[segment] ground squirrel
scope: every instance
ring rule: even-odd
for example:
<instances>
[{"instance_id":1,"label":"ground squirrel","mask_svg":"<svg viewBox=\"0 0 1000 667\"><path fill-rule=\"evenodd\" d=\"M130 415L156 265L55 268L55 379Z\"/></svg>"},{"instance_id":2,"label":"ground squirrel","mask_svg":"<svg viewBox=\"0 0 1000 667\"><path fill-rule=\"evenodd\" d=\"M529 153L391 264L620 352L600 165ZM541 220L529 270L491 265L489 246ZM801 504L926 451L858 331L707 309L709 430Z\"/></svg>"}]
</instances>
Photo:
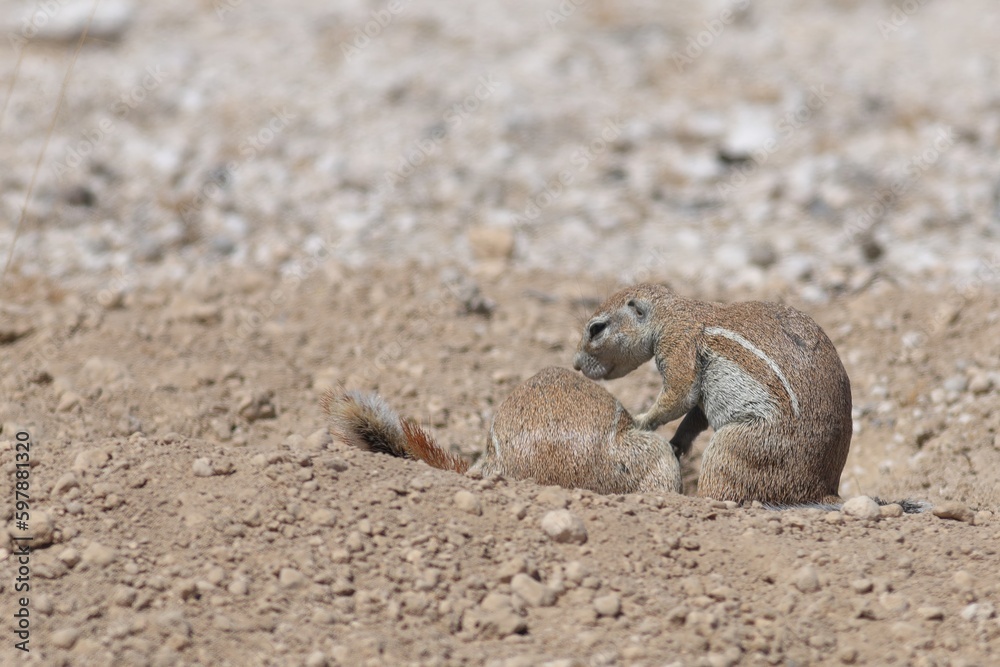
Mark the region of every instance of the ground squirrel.
<instances>
[{"instance_id":1,"label":"ground squirrel","mask_svg":"<svg viewBox=\"0 0 1000 667\"><path fill-rule=\"evenodd\" d=\"M619 379L653 357L665 383L653 406L634 420L639 428L651 430L684 415L671 443L679 457L689 451L696 436L710 425L715 432L703 456L697 494L719 500L785 505L839 502L839 485L852 437L852 399L849 379L832 342L810 317L790 307L773 303L751 302L722 305L683 298L662 285L642 284L621 290L604 301L587 324L573 365L591 379Z\"/></svg>"},{"instance_id":2,"label":"ground squirrel","mask_svg":"<svg viewBox=\"0 0 1000 667\"><path fill-rule=\"evenodd\" d=\"M497 408L482 456L471 468L485 475L502 475L515 479L532 479L539 484L588 489L604 495L640 492L681 492L680 464L668 442L653 432L638 429L633 418L615 397L598 384L565 368L548 367L518 386ZM426 461L432 466L464 473L471 466L466 460L443 451L417 424L396 414L378 394L353 391L327 391L321 404L328 417L331 436L359 449Z\"/></svg>"}]
</instances>

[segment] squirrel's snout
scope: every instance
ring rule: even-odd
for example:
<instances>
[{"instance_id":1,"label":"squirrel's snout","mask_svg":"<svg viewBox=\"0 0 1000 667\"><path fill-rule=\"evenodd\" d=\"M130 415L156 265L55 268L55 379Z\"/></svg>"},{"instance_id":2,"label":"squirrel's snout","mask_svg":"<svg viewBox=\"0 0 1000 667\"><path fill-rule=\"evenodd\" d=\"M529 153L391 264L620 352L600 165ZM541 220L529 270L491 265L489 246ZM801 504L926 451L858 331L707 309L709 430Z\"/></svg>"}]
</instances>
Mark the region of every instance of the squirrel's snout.
<instances>
[{"instance_id":1,"label":"squirrel's snout","mask_svg":"<svg viewBox=\"0 0 1000 667\"><path fill-rule=\"evenodd\" d=\"M590 379L601 379L605 377L609 370L609 368L585 352L582 351L577 353L574 359L574 368L582 373Z\"/></svg>"}]
</instances>

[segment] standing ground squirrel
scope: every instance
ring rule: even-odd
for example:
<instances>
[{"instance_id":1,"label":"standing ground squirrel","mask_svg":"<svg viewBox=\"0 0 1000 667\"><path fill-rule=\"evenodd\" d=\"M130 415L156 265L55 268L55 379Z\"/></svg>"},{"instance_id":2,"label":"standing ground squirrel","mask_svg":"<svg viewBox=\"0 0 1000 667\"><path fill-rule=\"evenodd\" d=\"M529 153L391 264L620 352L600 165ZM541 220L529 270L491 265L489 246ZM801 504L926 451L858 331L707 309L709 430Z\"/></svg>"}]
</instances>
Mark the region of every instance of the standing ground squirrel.
<instances>
[{"instance_id":1,"label":"standing ground squirrel","mask_svg":"<svg viewBox=\"0 0 1000 667\"><path fill-rule=\"evenodd\" d=\"M839 485L852 437L851 384L833 344L812 318L792 308L774 303L751 302L722 305L683 298L662 285L640 284L615 293L600 306L586 326L573 366L592 379L621 378L653 357L665 383L652 408L635 418L639 428L651 430L685 415L671 442L678 456L688 453L696 436L710 425L715 430L702 461L697 494L719 500L756 501L774 505L839 502Z\"/></svg>"},{"instance_id":2,"label":"standing ground squirrel","mask_svg":"<svg viewBox=\"0 0 1000 667\"><path fill-rule=\"evenodd\" d=\"M634 419L615 397L598 384L566 369L548 367L520 385L498 406L483 454L471 468L485 475L501 474L514 479L534 479L538 484L588 489L604 495L643 492L681 492L681 481L679 464L669 442L652 432L638 429ZM328 417L331 436L360 449L424 461L434 467L462 472L470 469L470 463L443 450L415 423L396 414L378 394L353 391L327 391L321 404Z\"/></svg>"}]
</instances>

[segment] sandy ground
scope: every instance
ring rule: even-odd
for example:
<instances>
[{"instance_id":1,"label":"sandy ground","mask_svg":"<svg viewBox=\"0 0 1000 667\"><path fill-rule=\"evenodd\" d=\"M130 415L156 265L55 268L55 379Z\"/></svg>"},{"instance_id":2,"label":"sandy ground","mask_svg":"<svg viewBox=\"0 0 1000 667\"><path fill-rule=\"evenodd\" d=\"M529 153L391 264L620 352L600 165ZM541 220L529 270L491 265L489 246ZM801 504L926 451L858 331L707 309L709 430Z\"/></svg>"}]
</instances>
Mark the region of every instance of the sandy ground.
<instances>
[{"instance_id":1,"label":"sandy ground","mask_svg":"<svg viewBox=\"0 0 1000 667\"><path fill-rule=\"evenodd\" d=\"M511 481L478 480L347 449L326 436L317 398L333 382L378 390L403 412L418 417L447 445L470 455L481 448L492 411L513 385L547 364L569 365L584 304L602 295L602 286L552 274L504 275L481 282L481 296L496 303L491 317L469 312L437 275L416 269L354 270L329 267L297 286L258 329L241 329L282 282L263 275L215 276L182 295L163 290L137 290L111 309L93 308L52 285L22 283L16 310L35 330L4 347L4 464L12 471L11 434L20 427L32 434L33 525L53 524L32 559L33 657L47 664L546 664L993 664L1000 628L996 615L1000 450L995 391L981 388L1000 353L994 332L997 295L983 296L960 309L954 321L910 348L894 323L910 320L933 298L881 283L814 312L843 353L854 384L858 429L843 481L843 493L959 502L971 509L966 522L923 515L869 521L815 511L730 509L687 497L605 497ZM566 507L583 519L589 538L584 545L554 543L539 529L542 515ZM650 402L658 387L655 369L609 384L634 410ZM478 509L472 513L453 497L461 489L476 494ZM688 493L696 487L697 456L686 464ZM12 601L11 576L4 577L5 601Z\"/></svg>"},{"instance_id":2,"label":"sandy ground","mask_svg":"<svg viewBox=\"0 0 1000 667\"><path fill-rule=\"evenodd\" d=\"M144 6L105 1L69 75L59 116L52 115L90 3L60 3L30 36L20 17L39 17L28 3L2 2L13 57L0 60L4 111L0 126L0 250L10 259L0 298L0 459L7 480L0 495L0 611L5 620L0 662L50 665L491 665L496 666L991 665L1000 663L1000 280L1000 69L994 47L999 14L991 3L708 3L434 3L294 3L280 8L248 1ZM397 410L420 420L447 448L472 458L480 451L495 408L517 383L550 364L569 367L582 325L595 305L622 282L660 280L690 296L716 300L765 299L786 302L811 314L834 340L852 381L856 430L840 493L926 501L949 512L862 520L836 511L739 509L694 496L704 435L684 463L685 495L608 497L511 480L477 479L347 449L327 435L317 399L331 385L379 391ZM17 592L16 477L18 432L30 433L30 592ZM650 366L605 385L635 413L650 404L660 385ZM586 526L586 542L555 542L540 527L544 515L568 509ZM15 613L29 597L30 654L15 650Z\"/></svg>"}]
</instances>

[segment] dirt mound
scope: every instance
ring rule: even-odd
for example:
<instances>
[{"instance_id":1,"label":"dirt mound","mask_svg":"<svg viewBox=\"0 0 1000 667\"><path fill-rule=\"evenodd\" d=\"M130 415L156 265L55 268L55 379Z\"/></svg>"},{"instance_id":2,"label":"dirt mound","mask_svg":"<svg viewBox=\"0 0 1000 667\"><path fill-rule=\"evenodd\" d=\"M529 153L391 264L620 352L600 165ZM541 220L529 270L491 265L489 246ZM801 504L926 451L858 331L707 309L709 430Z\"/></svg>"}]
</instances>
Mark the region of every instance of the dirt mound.
<instances>
[{"instance_id":1,"label":"dirt mound","mask_svg":"<svg viewBox=\"0 0 1000 667\"><path fill-rule=\"evenodd\" d=\"M32 435L32 526L49 523L50 542L31 554L31 657L46 664L471 664L520 665L704 664L989 664L997 659L996 577L1000 462L996 392L986 389L1000 355L988 325L997 309L996 296L970 302L914 346L902 321L918 329L932 295L907 293L882 283L813 312L842 353L854 383L858 431L843 481L845 493L959 502L951 520L928 514L859 519L835 511L742 509L686 496L609 496L500 479L476 479L346 448L325 434L317 396L332 383L380 391L399 411L418 417L445 443L468 455L480 449L493 409L514 384L544 365L570 361L580 319L604 287L553 275L511 273L476 284L493 309L486 317L432 271L354 270L330 267L288 293L264 321L252 318L282 284L266 275L215 276L179 300L165 290L139 289L108 309L36 283L20 285L22 315L33 332L4 345L3 465L14 470L13 433L22 428ZM650 401L659 387L654 368L608 385L634 409ZM587 540L554 541L541 526L545 515L565 509L583 521ZM696 484L696 456L686 464L688 494ZM12 495L4 497L3 517L12 519ZM4 576L5 597L13 599L12 576Z\"/></svg>"}]
</instances>

